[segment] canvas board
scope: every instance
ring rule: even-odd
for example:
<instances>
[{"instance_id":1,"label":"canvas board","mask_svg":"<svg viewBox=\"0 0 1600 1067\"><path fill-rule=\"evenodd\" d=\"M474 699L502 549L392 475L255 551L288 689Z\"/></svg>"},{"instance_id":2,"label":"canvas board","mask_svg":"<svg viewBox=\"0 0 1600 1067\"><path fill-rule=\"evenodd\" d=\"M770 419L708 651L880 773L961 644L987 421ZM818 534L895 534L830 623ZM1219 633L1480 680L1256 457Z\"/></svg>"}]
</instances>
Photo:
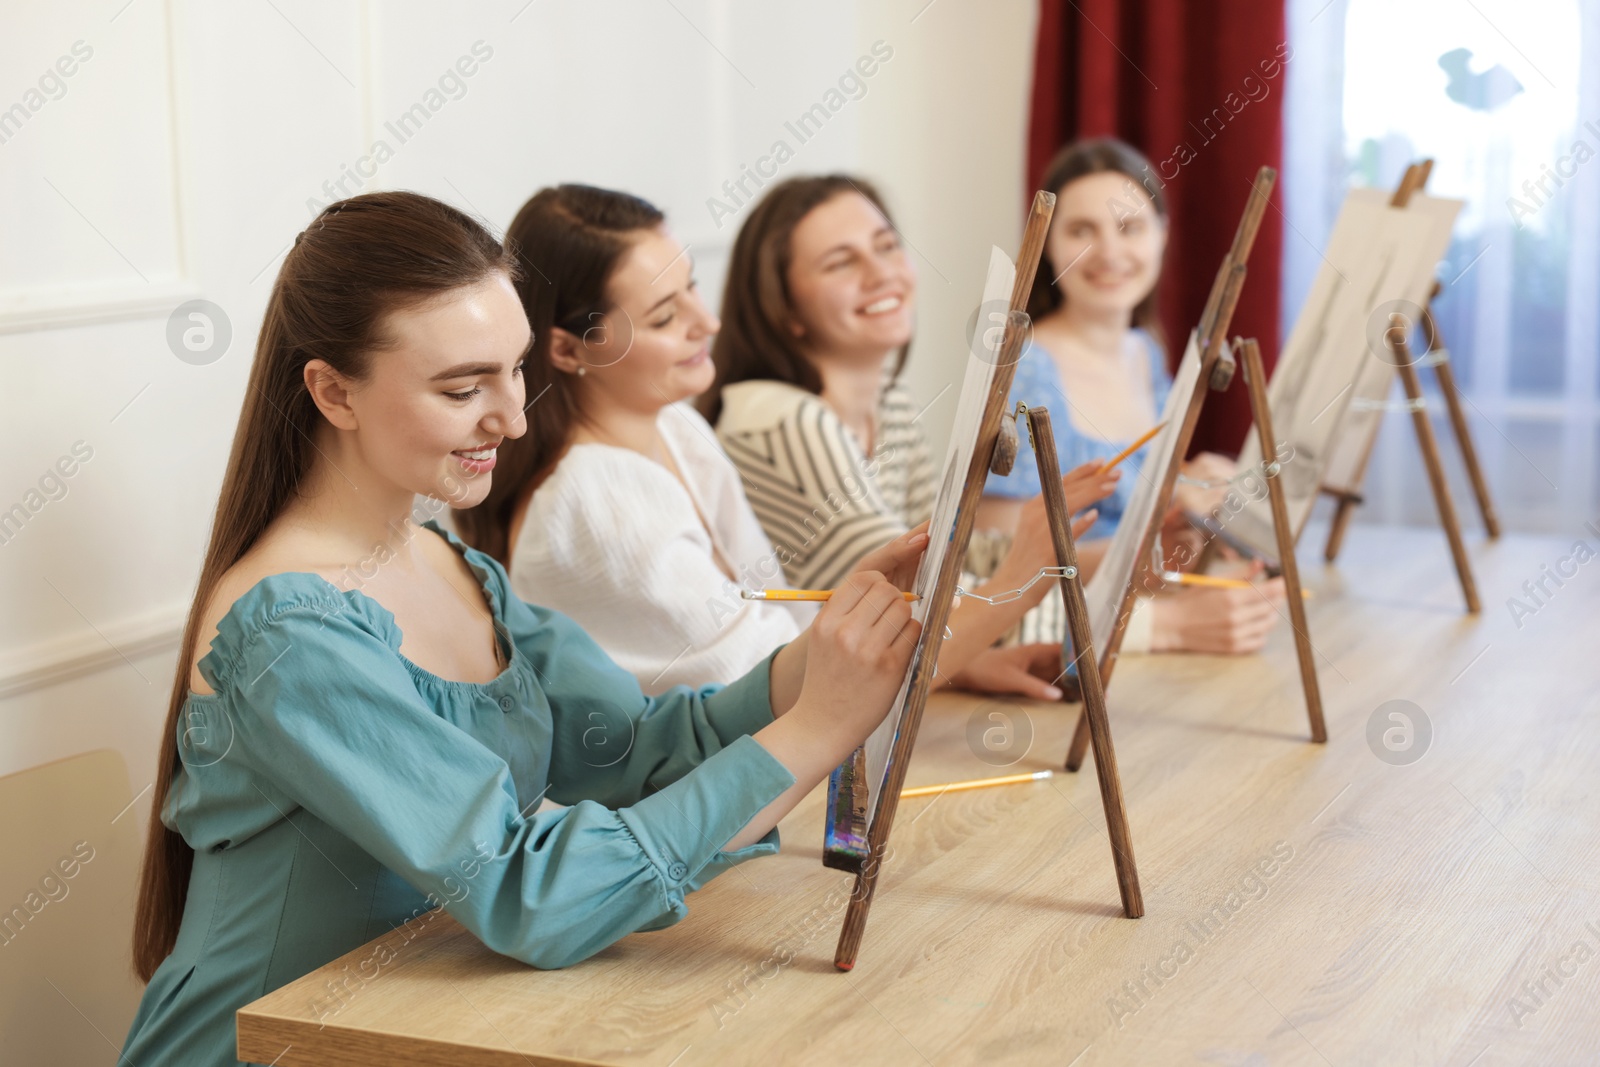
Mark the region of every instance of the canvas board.
<instances>
[{"instance_id":1,"label":"canvas board","mask_svg":"<svg viewBox=\"0 0 1600 1067\"><path fill-rule=\"evenodd\" d=\"M1461 202L1414 195L1407 209L1389 207L1390 193L1379 189L1351 189L1330 236L1321 267L1275 367L1268 390L1291 529L1297 539L1311 513L1321 485L1331 480L1334 469L1349 470L1353 464L1346 438L1351 437L1362 457L1379 412L1357 412L1354 397L1383 399L1392 385L1395 367L1379 354L1387 309L1425 306L1437 264L1448 249L1451 227ZM1235 506L1211 517L1207 525L1220 525L1231 540L1267 559L1278 556L1269 498L1263 494L1233 498ZM1241 471L1260 466L1263 460L1258 439L1249 434L1237 460Z\"/></svg>"},{"instance_id":2,"label":"canvas board","mask_svg":"<svg viewBox=\"0 0 1600 1067\"><path fill-rule=\"evenodd\" d=\"M1185 415L1198 382L1202 355L1197 334L1192 331L1161 415L1164 426L1150 444L1139 470L1139 479L1102 560L1084 591L1095 649L1104 650L1110 641L1119 613L1133 605L1127 589L1138 577L1139 547L1158 507L1165 507L1166 501L1160 499L1164 475L1173 462L1183 459L1175 454Z\"/></svg>"},{"instance_id":3,"label":"canvas board","mask_svg":"<svg viewBox=\"0 0 1600 1067\"><path fill-rule=\"evenodd\" d=\"M921 598L913 604L913 615L920 623L933 603L954 596L955 589L936 589L936 581L954 539L966 472L971 468L985 409L992 391L1015 274L1013 262L1001 249L992 247L980 307L982 312L972 337L929 529L930 541L920 564L913 589ZM889 770L890 754L909 707L912 682L931 635L925 630L913 655L890 714L857 752L830 776L823 862L846 869L856 870L868 853L867 834L875 817Z\"/></svg>"}]
</instances>

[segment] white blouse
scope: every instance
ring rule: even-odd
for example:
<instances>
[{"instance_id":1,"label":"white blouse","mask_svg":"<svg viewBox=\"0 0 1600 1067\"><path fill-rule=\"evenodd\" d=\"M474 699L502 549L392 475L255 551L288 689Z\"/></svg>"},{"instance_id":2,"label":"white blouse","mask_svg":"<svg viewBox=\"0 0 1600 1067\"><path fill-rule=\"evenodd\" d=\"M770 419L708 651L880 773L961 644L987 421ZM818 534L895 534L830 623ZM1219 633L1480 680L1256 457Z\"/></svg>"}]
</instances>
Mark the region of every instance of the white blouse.
<instances>
[{"instance_id":1,"label":"white blouse","mask_svg":"<svg viewBox=\"0 0 1600 1067\"><path fill-rule=\"evenodd\" d=\"M732 682L797 635L816 613L816 606L742 600L739 590L784 586L783 566L746 500L737 470L722 451L709 424L687 404L674 404L662 410L657 425L684 482L663 465L627 448L597 443L574 444L531 498L511 553L510 577L517 596L564 613L584 628L618 664L633 673L646 694L657 694L673 686ZM718 563L720 558L734 573L732 581Z\"/></svg>"}]
</instances>

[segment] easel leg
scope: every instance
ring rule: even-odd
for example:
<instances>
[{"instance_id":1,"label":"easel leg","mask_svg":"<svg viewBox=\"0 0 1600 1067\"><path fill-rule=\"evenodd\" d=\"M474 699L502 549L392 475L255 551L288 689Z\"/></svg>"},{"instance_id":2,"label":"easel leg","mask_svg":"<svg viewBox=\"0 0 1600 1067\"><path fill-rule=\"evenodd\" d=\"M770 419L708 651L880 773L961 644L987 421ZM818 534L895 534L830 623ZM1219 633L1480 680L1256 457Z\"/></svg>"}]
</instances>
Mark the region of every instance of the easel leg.
<instances>
[{"instance_id":1,"label":"easel leg","mask_svg":"<svg viewBox=\"0 0 1600 1067\"><path fill-rule=\"evenodd\" d=\"M1324 551L1324 559L1330 563L1335 561L1340 550L1356 501L1346 494L1338 499L1335 512L1330 525Z\"/></svg>"},{"instance_id":2,"label":"easel leg","mask_svg":"<svg viewBox=\"0 0 1600 1067\"><path fill-rule=\"evenodd\" d=\"M1420 380L1404 335L1404 321L1396 315L1389 331L1388 344L1397 362L1400 375L1412 407L1412 417L1441 522L1445 529L1468 612L1480 613L1481 605L1459 523L1453 505L1433 430L1424 402Z\"/></svg>"},{"instance_id":3,"label":"easel leg","mask_svg":"<svg viewBox=\"0 0 1600 1067\"><path fill-rule=\"evenodd\" d=\"M875 850L865 861L861 871L856 874L834 960L835 968L845 971L853 969L875 891L881 864L881 854Z\"/></svg>"},{"instance_id":4,"label":"easel leg","mask_svg":"<svg viewBox=\"0 0 1600 1067\"><path fill-rule=\"evenodd\" d=\"M1084 707L1078 725L1086 723L1094 745L1097 774L1123 909L1128 918L1142 917L1144 909L1106 708L1104 687L1094 653L1092 630L1080 579L1067 502L1064 495L1049 415L1045 409L1029 409L1028 416L1031 437L1058 563L1071 574L1061 578L1061 590L1074 647Z\"/></svg>"},{"instance_id":5,"label":"easel leg","mask_svg":"<svg viewBox=\"0 0 1600 1067\"><path fill-rule=\"evenodd\" d=\"M1074 733L1064 765L1066 770L1074 773L1080 770L1090 742L1089 719L1086 706L1080 713L1075 728Z\"/></svg>"},{"instance_id":6,"label":"easel leg","mask_svg":"<svg viewBox=\"0 0 1600 1067\"><path fill-rule=\"evenodd\" d=\"M1458 386L1435 320L1429 307L1423 310L1423 325L1429 340L1429 351L1443 353L1435 368L1440 392L1444 400L1488 537L1495 540L1500 534L1500 525L1462 406Z\"/></svg>"},{"instance_id":7,"label":"easel leg","mask_svg":"<svg viewBox=\"0 0 1600 1067\"><path fill-rule=\"evenodd\" d=\"M1294 547L1294 541L1277 463L1273 462L1267 468L1267 485L1279 553L1281 570L1285 586L1312 738L1315 743L1326 743L1327 736ZM1267 399L1266 378L1257 341L1252 338L1240 342L1247 386L1262 456L1276 455L1276 446Z\"/></svg>"}]
</instances>

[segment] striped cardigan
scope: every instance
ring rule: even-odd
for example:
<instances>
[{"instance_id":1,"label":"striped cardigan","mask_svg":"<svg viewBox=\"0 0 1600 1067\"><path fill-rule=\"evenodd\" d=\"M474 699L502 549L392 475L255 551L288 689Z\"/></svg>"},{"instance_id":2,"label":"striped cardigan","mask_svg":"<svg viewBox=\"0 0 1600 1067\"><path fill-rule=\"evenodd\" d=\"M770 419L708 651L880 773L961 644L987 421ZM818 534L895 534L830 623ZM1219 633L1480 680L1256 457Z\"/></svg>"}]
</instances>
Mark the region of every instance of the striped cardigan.
<instances>
[{"instance_id":1,"label":"striped cardigan","mask_svg":"<svg viewBox=\"0 0 1600 1067\"><path fill-rule=\"evenodd\" d=\"M716 431L725 451L738 469L750 503L784 567L786 581L798 588L834 588L864 555L931 516L940 471L935 467L910 392L898 383L888 383L880 402L876 448L871 456L821 397L789 384L765 379L726 385ZM1063 643L1067 628L1062 599L1053 592L1013 627L1000 643ZM1010 536L991 531L974 531L963 566L963 587L992 575L1010 547ZM1122 648L1127 652L1148 651L1150 634L1149 604L1139 601Z\"/></svg>"},{"instance_id":2,"label":"striped cardigan","mask_svg":"<svg viewBox=\"0 0 1600 1067\"><path fill-rule=\"evenodd\" d=\"M905 387L893 383L885 389L880 407L877 440L871 456L821 397L784 382L757 380L732 384L724 388L722 412L716 428L720 441L740 473L750 503L784 565L786 579L797 588L833 588L863 556L931 516L938 476L919 424L915 404Z\"/></svg>"}]
</instances>

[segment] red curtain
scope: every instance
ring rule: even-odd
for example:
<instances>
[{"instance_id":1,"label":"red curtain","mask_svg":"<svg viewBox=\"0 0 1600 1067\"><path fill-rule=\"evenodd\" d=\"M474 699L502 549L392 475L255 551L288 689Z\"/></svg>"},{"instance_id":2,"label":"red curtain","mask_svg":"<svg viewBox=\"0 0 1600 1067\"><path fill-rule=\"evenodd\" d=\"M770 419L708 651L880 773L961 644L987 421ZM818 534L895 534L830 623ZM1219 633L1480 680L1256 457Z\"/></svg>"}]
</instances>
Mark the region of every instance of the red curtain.
<instances>
[{"instance_id":1,"label":"red curtain","mask_svg":"<svg viewBox=\"0 0 1600 1067\"><path fill-rule=\"evenodd\" d=\"M1286 42L1284 0L1041 0L1028 145L1028 197L1051 156L1063 145L1079 137L1116 136L1139 148L1151 161L1167 196L1171 222L1159 302L1174 362L1184 340L1197 323L1219 265L1230 244L1253 177L1261 164L1280 168L1282 149L1282 105L1287 63L1293 59ZM1276 190L1248 262L1249 274L1229 334L1259 338L1269 368L1276 358L1279 335L1279 279L1282 231L1281 196ZM1208 397L1192 448L1235 454L1252 422L1241 378L1225 393Z\"/></svg>"}]
</instances>

